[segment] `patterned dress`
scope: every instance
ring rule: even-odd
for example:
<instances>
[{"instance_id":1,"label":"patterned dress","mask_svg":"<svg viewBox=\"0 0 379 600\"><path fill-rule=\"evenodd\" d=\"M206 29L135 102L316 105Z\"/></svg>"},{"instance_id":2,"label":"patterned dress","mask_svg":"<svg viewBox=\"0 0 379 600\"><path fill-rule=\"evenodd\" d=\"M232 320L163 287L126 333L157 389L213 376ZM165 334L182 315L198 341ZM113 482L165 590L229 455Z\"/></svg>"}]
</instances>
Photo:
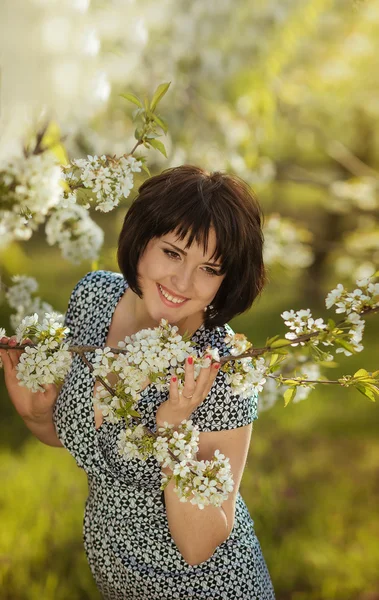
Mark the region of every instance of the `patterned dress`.
<instances>
[{"instance_id":1,"label":"patterned dress","mask_svg":"<svg viewBox=\"0 0 379 600\"><path fill-rule=\"evenodd\" d=\"M189 599L236 600L275 600L274 591L249 512L239 492L237 497L234 527L228 539L218 546L213 555L201 564L192 566L185 562L169 531L163 492L159 489L161 481L160 467L154 456L143 462L137 459L126 461L117 451L117 438L125 423L110 424L104 421L96 431L93 404L93 390L95 381L88 367L75 355L57 400L54 411L54 422L60 440L88 476L89 491L84 514L84 544L89 564L99 590L106 600L185 600ZM108 271L94 271L82 278L71 293L65 322L71 331L72 343L104 346L116 306L128 287L122 275ZM202 432L231 429L252 423L257 417L257 397L245 400L233 395L225 381L223 372L219 372L210 394L192 414L192 419ZM144 390L138 406L144 424L156 432L155 416L158 406L167 399L167 392L160 394L152 384ZM217 347L222 355L228 353L223 338L232 331L228 326L206 329L203 324L192 337L198 350L203 351L208 346ZM86 353L88 360L92 362L94 354Z\"/></svg>"}]
</instances>

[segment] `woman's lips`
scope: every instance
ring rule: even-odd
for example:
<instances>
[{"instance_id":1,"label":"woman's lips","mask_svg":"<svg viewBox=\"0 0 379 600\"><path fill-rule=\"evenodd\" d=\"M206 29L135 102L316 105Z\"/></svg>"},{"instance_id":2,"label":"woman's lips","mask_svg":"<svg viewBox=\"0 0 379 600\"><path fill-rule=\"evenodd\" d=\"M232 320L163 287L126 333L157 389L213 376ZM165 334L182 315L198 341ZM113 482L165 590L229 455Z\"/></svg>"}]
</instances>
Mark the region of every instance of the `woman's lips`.
<instances>
[{"instance_id":1,"label":"woman's lips","mask_svg":"<svg viewBox=\"0 0 379 600\"><path fill-rule=\"evenodd\" d=\"M165 305L170 307L177 308L182 306L189 300L187 299L179 303L176 303L169 300L163 295L160 289L160 284L157 284L158 292L160 297L162 301ZM166 290L167 289L162 286L162 287L166 292ZM168 290L167 293L169 293Z\"/></svg>"}]
</instances>

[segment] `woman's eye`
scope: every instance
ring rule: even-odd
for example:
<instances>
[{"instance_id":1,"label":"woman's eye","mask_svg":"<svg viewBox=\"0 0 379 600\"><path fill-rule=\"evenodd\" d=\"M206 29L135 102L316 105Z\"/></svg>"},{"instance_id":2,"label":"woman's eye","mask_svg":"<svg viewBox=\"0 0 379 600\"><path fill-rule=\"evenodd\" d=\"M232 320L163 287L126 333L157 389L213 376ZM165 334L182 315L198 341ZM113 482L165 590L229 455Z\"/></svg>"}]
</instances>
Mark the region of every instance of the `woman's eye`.
<instances>
[{"instance_id":1,"label":"woman's eye","mask_svg":"<svg viewBox=\"0 0 379 600\"><path fill-rule=\"evenodd\" d=\"M164 253L170 257L175 259L179 257L180 258L179 254L175 252L170 250L164 249Z\"/></svg>"},{"instance_id":2,"label":"woman's eye","mask_svg":"<svg viewBox=\"0 0 379 600\"><path fill-rule=\"evenodd\" d=\"M214 269L210 267L205 267L206 272L210 275L219 275L219 273Z\"/></svg>"},{"instance_id":3,"label":"woman's eye","mask_svg":"<svg viewBox=\"0 0 379 600\"><path fill-rule=\"evenodd\" d=\"M164 248L163 251L170 259L175 260L180 259L181 257L177 252L170 250ZM204 267L204 270L207 274L212 276L221 274L216 270L210 267Z\"/></svg>"}]
</instances>

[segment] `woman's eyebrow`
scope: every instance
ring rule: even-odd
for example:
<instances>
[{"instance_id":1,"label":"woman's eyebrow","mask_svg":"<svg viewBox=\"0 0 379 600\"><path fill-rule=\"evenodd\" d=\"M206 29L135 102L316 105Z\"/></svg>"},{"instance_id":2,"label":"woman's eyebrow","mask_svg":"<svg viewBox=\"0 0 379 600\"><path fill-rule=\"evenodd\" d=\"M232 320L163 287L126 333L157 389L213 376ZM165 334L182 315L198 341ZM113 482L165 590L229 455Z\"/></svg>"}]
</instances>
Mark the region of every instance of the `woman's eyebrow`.
<instances>
[{"instance_id":1,"label":"woman's eyebrow","mask_svg":"<svg viewBox=\"0 0 379 600\"><path fill-rule=\"evenodd\" d=\"M170 245L171 246L181 254L185 256L187 256L187 252L186 252L180 248L169 242L164 240L161 240L165 243ZM221 264L218 263L206 262L202 264L204 264L208 266L219 267L221 267Z\"/></svg>"}]
</instances>

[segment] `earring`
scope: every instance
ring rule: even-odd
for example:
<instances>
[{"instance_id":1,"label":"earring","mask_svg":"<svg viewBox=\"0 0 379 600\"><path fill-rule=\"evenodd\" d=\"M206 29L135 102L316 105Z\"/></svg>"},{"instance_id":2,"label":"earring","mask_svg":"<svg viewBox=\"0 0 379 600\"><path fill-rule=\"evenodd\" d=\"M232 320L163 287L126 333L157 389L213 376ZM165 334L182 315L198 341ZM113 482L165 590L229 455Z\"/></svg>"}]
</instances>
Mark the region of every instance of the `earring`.
<instances>
[{"instance_id":1,"label":"earring","mask_svg":"<svg viewBox=\"0 0 379 600\"><path fill-rule=\"evenodd\" d=\"M211 305L209 305L204 308L204 312L207 312L209 309L209 311L213 310L214 306L213 308L213 305L209 304Z\"/></svg>"}]
</instances>

